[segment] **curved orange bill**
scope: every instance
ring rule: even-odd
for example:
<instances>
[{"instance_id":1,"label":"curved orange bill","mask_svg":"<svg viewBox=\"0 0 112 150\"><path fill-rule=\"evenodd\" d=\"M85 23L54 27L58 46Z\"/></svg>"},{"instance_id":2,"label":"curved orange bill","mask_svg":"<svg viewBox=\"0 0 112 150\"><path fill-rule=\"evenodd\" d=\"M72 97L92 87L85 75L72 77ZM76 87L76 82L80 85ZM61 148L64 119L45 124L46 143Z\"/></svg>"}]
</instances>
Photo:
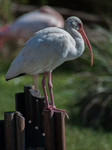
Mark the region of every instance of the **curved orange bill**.
<instances>
[{"instance_id":1,"label":"curved orange bill","mask_svg":"<svg viewBox=\"0 0 112 150\"><path fill-rule=\"evenodd\" d=\"M83 29L79 29L81 30L78 30L82 36L85 42L89 49L91 58L91 67L93 64L93 54L91 46L89 41Z\"/></svg>"}]
</instances>

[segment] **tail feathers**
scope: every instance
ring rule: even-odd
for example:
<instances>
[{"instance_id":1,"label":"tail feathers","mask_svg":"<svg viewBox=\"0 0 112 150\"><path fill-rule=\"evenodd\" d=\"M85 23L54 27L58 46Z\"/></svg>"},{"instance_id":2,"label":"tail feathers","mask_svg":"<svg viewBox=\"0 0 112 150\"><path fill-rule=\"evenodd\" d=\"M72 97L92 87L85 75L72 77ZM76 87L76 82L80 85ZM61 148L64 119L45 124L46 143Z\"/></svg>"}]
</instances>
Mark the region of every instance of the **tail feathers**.
<instances>
[{"instance_id":1,"label":"tail feathers","mask_svg":"<svg viewBox=\"0 0 112 150\"><path fill-rule=\"evenodd\" d=\"M22 57L19 57L19 54L13 61L10 66L7 72L5 78L7 82L9 80L15 78L22 75L26 74L26 71L24 71L24 65Z\"/></svg>"},{"instance_id":2,"label":"tail feathers","mask_svg":"<svg viewBox=\"0 0 112 150\"><path fill-rule=\"evenodd\" d=\"M22 73L16 76L11 78L7 78L7 76L5 77L6 81L7 81L20 76L27 75L24 73Z\"/></svg>"}]
</instances>

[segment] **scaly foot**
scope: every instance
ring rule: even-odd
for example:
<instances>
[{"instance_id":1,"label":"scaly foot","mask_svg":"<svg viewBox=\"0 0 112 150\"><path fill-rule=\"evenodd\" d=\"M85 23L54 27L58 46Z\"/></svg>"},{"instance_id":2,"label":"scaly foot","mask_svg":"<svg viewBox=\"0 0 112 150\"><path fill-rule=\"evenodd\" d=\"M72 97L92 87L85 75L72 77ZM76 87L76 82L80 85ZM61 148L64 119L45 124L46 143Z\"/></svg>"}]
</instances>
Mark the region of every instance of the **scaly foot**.
<instances>
[{"instance_id":1,"label":"scaly foot","mask_svg":"<svg viewBox=\"0 0 112 150\"><path fill-rule=\"evenodd\" d=\"M55 107L51 106L48 106L43 109L46 110L47 109L51 111L51 117L53 114L53 110L60 111L58 112L63 112L69 120L69 116L68 116L66 111L64 110L58 109L54 106Z\"/></svg>"}]
</instances>

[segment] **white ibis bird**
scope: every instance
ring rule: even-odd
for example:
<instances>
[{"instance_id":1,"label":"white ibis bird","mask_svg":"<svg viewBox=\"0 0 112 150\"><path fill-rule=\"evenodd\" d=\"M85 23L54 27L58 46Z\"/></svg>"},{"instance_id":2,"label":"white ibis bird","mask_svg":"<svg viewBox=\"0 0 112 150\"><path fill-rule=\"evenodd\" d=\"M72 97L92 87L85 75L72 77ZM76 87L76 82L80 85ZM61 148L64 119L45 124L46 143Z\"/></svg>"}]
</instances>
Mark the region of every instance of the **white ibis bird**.
<instances>
[{"instance_id":1,"label":"white ibis bird","mask_svg":"<svg viewBox=\"0 0 112 150\"><path fill-rule=\"evenodd\" d=\"M57 11L52 8L48 6L44 6L39 9L25 14L16 19L12 24L8 25L6 25L0 28L0 47L2 47L4 43L5 40L22 39L26 41L27 40L31 37L32 37L34 33L38 31L47 27L59 27L63 28L64 26L64 20L62 16Z\"/></svg>"},{"instance_id":2,"label":"white ibis bird","mask_svg":"<svg viewBox=\"0 0 112 150\"><path fill-rule=\"evenodd\" d=\"M35 36L30 39L25 43L23 48L21 51L11 64L11 65L5 77L6 80L9 80L18 76L25 74L36 75L34 74L44 73L42 81L42 85L44 93L46 105L45 103L45 109L50 109L51 111L54 110L63 111L68 118L66 111L64 110L57 109L54 103L52 88L53 87L51 81L51 74L53 70L64 62L66 61L75 59L79 57L83 53L84 49L84 40L87 45L90 51L91 59L91 66L93 63L93 58L92 49L88 39L83 29L83 25L80 19L76 17L72 16L74 17L69 17L65 22L64 30L60 28L56 27L49 27L35 33ZM51 101L51 105L49 104L48 99L45 82L46 76L48 72L48 84L50 95Z\"/></svg>"}]
</instances>

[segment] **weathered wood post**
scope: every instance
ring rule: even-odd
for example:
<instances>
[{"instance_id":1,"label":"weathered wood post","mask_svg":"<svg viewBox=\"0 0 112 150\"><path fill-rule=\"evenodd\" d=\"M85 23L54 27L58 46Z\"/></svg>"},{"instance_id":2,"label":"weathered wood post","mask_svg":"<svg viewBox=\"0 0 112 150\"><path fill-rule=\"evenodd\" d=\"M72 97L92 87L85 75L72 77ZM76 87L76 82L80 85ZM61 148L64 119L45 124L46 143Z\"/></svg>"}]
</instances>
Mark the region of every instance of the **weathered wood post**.
<instances>
[{"instance_id":1,"label":"weathered wood post","mask_svg":"<svg viewBox=\"0 0 112 150\"><path fill-rule=\"evenodd\" d=\"M15 138L16 140L15 129L15 114L14 116L15 112L5 112L4 115L5 124L4 122L5 130L5 150L16 150L15 147L16 149L15 145L16 141Z\"/></svg>"},{"instance_id":2,"label":"weathered wood post","mask_svg":"<svg viewBox=\"0 0 112 150\"><path fill-rule=\"evenodd\" d=\"M51 118L51 114L50 110L45 110L44 113L44 121L45 135L45 142L46 150L55 150L55 132L54 121L54 117L52 116Z\"/></svg>"},{"instance_id":3,"label":"weathered wood post","mask_svg":"<svg viewBox=\"0 0 112 150\"><path fill-rule=\"evenodd\" d=\"M35 143L35 147L45 147L45 136L43 135L44 131L43 124L44 115L43 114L43 110L45 106L44 99L44 97L42 97L34 96L38 94L38 91L33 89L30 89L29 92L29 96L31 100L31 105L32 111L31 109L32 115L32 120L31 118L32 122L34 131Z\"/></svg>"},{"instance_id":4,"label":"weathered wood post","mask_svg":"<svg viewBox=\"0 0 112 150\"><path fill-rule=\"evenodd\" d=\"M65 117L63 112L59 112L55 111L53 112L53 116L51 116L51 114L50 110L45 110L44 113L44 119L45 135L45 142L46 150L66 150L65 143Z\"/></svg>"},{"instance_id":5,"label":"weathered wood post","mask_svg":"<svg viewBox=\"0 0 112 150\"><path fill-rule=\"evenodd\" d=\"M0 121L0 131L0 135L1 136L4 137L3 134L5 134L4 140L0 137L0 142L1 141L3 141L3 143L1 147L1 143L0 145L0 149L2 147L2 150L66 150L65 143L65 117L63 112L53 111L53 115L51 117L51 113L50 110L44 110L45 104L44 97L40 97L40 92L37 90L31 85L25 85L24 88L24 92L18 93L15 94L15 105L16 111L10 112L5 112L4 115L4 121ZM5 133L3 132L2 131L3 127L5 129Z\"/></svg>"},{"instance_id":6,"label":"weathered wood post","mask_svg":"<svg viewBox=\"0 0 112 150\"><path fill-rule=\"evenodd\" d=\"M0 120L0 150L5 150L5 138L4 125L4 120Z\"/></svg>"},{"instance_id":7,"label":"weathered wood post","mask_svg":"<svg viewBox=\"0 0 112 150\"><path fill-rule=\"evenodd\" d=\"M16 107L16 111L20 111L24 116L26 121L25 122L25 130L26 144L26 148L29 149L29 148L31 149L35 147L35 148L37 147L41 148L45 147L45 137L43 133L44 133L43 119L44 117L42 113L45 105L44 101L44 97L40 97L40 92L38 90L34 89L34 86L30 85L24 85L24 93L16 93L15 96ZM21 102L22 100L22 103ZM22 105L22 108L21 106Z\"/></svg>"},{"instance_id":8,"label":"weathered wood post","mask_svg":"<svg viewBox=\"0 0 112 150\"><path fill-rule=\"evenodd\" d=\"M35 143L33 126L31 120L31 100L30 102L31 99L29 97L29 89L34 89L34 86L32 85L24 85L24 94L25 108L25 126L26 124L25 130L26 144L26 148L31 147L35 147Z\"/></svg>"},{"instance_id":9,"label":"weathered wood post","mask_svg":"<svg viewBox=\"0 0 112 150\"><path fill-rule=\"evenodd\" d=\"M65 137L65 116L63 112L56 112L54 113L55 123L55 131L56 145L56 150L66 150Z\"/></svg>"},{"instance_id":10,"label":"weathered wood post","mask_svg":"<svg viewBox=\"0 0 112 150\"><path fill-rule=\"evenodd\" d=\"M15 112L16 127L16 150L25 150L25 119L22 115L21 113L17 112Z\"/></svg>"}]
</instances>

